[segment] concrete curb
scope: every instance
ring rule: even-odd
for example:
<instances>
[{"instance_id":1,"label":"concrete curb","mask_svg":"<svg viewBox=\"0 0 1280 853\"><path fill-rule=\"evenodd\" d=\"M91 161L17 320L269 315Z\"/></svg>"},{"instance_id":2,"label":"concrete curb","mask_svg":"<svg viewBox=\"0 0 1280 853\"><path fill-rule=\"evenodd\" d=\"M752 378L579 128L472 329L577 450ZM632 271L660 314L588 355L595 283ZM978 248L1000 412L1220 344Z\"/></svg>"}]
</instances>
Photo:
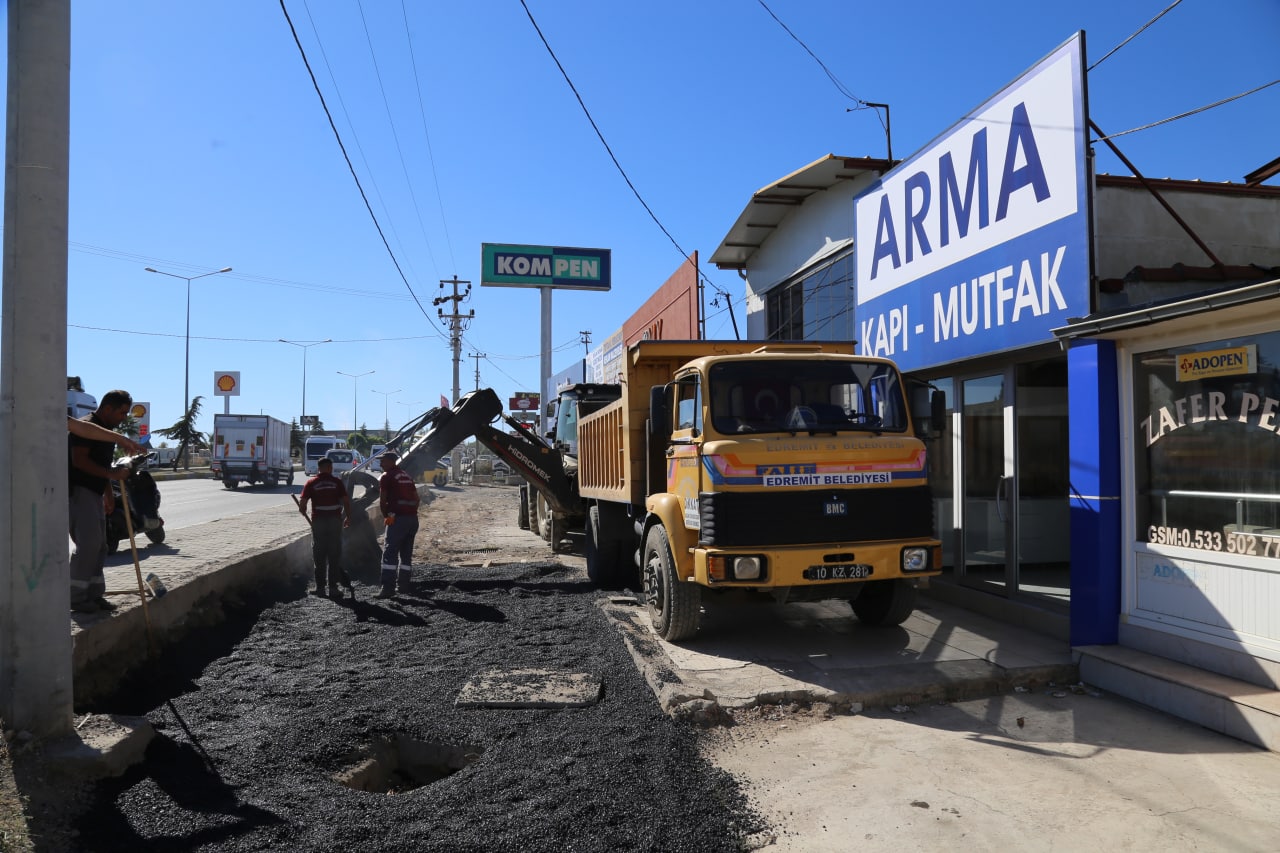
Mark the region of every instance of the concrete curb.
<instances>
[{"instance_id":1,"label":"concrete curb","mask_svg":"<svg viewBox=\"0 0 1280 853\"><path fill-rule=\"evenodd\" d=\"M720 677L700 683L698 674L681 670L668 655L650 625L644 609L632 596L614 596L597 600L606 617L615 625L634 661L667 714L705 724L730 723L730 712L761 706L792 704L827 705L834 714L856 714L868 708L892 708L929 703L955 702L1007 693L1019 688L1032 689L1049 684L1068 685L1080 680L1076 663L1049 663L1005 667L980 659L869 667L844 680L844 689L837 690L802 681L777 671L764 680L758 674L739 677Z\"/></svg>"}]
</instances>

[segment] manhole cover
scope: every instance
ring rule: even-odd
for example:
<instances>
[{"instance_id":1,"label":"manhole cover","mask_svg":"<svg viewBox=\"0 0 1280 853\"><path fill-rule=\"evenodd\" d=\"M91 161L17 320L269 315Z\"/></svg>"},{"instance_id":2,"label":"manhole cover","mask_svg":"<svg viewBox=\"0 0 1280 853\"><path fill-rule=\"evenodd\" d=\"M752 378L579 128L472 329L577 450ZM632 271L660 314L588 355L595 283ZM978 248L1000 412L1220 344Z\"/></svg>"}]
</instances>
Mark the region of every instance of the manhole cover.
<instances>
[{"instance_id":1,"label":"manhole cover","mask_svg":"<svg viewBox=\"0 0 1280 853\"><path fill-rule=\"evenodd\" d=\"M602 691L601 680L596 676L586 673L565 672L542 669L496 669L481 672L472 677L461 690L455 703L457 707L536 708L584 707L598 702Z\"/></svg>"},{"instance_id":2,"label":"manhole cover","mask_svg":"<svg viewBox=\"0 0 1280 853\"><path fill-rule=\"evenodd\" d=\"M403 793L438 781L478 761L484 749L474 746L458 746L439 742L423 741L402 734L376 739L370 746L351 756L351 764L333 777L337 782L352 789L376 793Z\"/></svg>"}]
</instances>

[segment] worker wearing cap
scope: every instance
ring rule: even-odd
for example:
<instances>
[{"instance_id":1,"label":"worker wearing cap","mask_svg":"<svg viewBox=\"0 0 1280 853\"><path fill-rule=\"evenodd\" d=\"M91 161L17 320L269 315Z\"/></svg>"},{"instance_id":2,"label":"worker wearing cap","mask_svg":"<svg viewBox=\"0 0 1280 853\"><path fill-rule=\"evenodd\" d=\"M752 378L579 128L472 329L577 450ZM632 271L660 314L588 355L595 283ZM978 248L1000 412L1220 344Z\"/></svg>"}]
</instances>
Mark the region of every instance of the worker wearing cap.
<instances>
[{"instance_id":1,"label":"worker wearing cap","mask_svg":"<svg viewBox=\"0 0 1280 853\"><path fill-rule=\"evenodd\" d=\"M414 479L398 465L398 452L386 449L380 456L382 475L379 481L379 505L386 525L381 570L381 588L378 598L391 598L397 593L397 583L401 593L408 592L411 575L413 545L419 525L417 513L420 501Z\"/></svg>"},{"instance_id":2,"label":"worker wearing cap","mask_svg":"<svg viewBox=\"0 0 1280 853\"><path fill-rule=\"evenodd\" d=\"M325 596L326 577L329 597L337 600L340 596L339 582L346 577L341 565L343 527L349 527L352 511L349 495L342 481L332 474L333 462L328 458L320 458L317 463L318 474L307 481L302 490L298 503L299 510L306 518L309 503L312 509L313 553L315 586L314 595Z\"/></svg>"}]
</instances>

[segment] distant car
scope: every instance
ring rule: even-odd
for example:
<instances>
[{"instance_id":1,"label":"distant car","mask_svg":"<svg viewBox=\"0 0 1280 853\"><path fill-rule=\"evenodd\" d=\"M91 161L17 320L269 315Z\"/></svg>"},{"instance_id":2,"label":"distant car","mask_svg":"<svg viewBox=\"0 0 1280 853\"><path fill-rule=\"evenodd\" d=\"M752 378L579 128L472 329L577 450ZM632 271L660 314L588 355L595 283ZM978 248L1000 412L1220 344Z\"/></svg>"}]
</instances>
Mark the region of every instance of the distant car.
<instances>
[{"instance_id":1,"label":"distant car","mask_svg":"<svg viewBox=\"0 0 1280 853\"><path fill-rule=\"evenodd\" d=\"M496 458L492 462L492 475L496 477L500 476L504 477L508 476L512 473L509 464L504 460Z\"/></svg>"},{"instance_id":2,"label":"distant car","mask_svg":"<svg viewBox=\"0 0 1280 853\"><path fill-rule=\"evenodd\" d=\"M386 448L386 444L375 444L370 449L369 458L372 459L368 470L381 472L381 461L378 457Z\"/></svg>"},{"instance_id":3,"label":"distant car","mask_svg":"<svg viewBox=\"0 0 1280 853\"><path fill-rule=\"evenodd\" d=\"M325 454L325 458L329 459L333 464L333 469L332 473L336 476L351 470L358 464L357 453L350 449L330 449Z\"/></svg>"}]
</instances>

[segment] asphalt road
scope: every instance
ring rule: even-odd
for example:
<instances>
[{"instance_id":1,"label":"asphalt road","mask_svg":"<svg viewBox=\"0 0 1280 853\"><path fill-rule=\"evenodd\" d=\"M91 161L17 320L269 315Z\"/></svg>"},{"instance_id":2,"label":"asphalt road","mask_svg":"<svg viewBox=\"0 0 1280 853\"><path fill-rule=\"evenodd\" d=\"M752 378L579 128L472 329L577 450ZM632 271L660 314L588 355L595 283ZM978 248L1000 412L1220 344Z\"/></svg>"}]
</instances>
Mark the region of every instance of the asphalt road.
<instances>
[{"instance_id":1,"label":"asphalt road","mask_svg":"<svg viewBox=\"0 0 1280 853\"><path fill-rule=\"evenodd\" d=\"M290 495L300 494L305 478L300 472L295 477L295 486L282 485L272 488L261 486L242 486L234 490L225 489L220 482L210 479L171 480L156 483L161 495L160 513L165 522L165 529L170 532L183 528L293 502Z\"/></svg>"}]
</instances>

